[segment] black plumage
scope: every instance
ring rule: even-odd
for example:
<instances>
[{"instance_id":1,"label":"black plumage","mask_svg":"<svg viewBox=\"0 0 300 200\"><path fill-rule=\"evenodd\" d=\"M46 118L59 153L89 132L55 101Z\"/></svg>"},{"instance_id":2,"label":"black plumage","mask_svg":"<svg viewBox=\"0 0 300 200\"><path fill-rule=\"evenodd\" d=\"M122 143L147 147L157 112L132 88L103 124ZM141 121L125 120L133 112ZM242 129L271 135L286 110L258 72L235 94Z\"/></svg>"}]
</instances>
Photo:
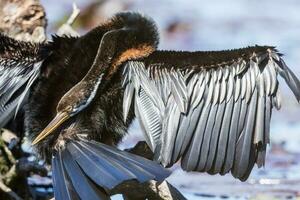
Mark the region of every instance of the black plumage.
<instances>
[{"instance_id":1,"label":"black plumage","mask_svg":"<svg viewBox=\"0 0 300 200\"><path fill-rule=\"evenodd\" d=\"M155 159L165 166L171 166L180 159L182 168L188 171L198 171L224 174L230 172L236 177L242 180L247 179L255 163L261 167L264 163L266 147L269 142L269 127L272 107L280 108L280 98L277 77L277 73L283 77L299 101L300 97L300 82L286 65L275 48L270 46L257 46L225 51L191 52L157 51L158 35L156 27L152 20L137 13L121 13L79 38L54 36L51 42L43 44L34 44L16 41L0 34L0 79L0 110L0 125L4 125L14 114L24 104L24 130L34 139L33 143L38 153L49 161L52 160L55 195L57 199L109 199L109 191L122 182L133 179L142 182L153 179L162 180L170 174L157 163L118 150L114 147L124 136L135 115L139 119L146 141L155 154ZM78 183L84 184L82 188Z\"/></svg>"}]
</instances>

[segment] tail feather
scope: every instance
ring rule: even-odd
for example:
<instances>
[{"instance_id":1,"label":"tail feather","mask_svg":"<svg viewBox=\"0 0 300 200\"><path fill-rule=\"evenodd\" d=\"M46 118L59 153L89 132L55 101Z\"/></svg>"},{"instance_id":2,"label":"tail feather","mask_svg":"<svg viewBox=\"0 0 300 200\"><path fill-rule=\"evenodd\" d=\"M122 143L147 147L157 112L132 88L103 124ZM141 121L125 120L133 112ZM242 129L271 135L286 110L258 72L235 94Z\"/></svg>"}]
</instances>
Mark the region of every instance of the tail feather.
<instances>
[{"instance_id":1,"label":"tail feather","mask_svg":"<svg viewBox=\"0 0 300 200\"><path fill-rule=\"evenodd\" d=\"M53 180L55 191L54 189L56 199L74 200L78 200L80 199L75 190L70 179L67 174L64 166L62 161L60 151L52 161L53 175Z\"/></svg>"},{"instance_id":2,"label":"tail feather","mask_svg":"<svg viewBox=\"0 0 300 200\"><path fill-rule=\"evenodd\" d=\"M107 169L110 173L115 178L115 182L107 189L112 189L116 186L121 182L128 180L132 180L135 179L141 181L139 182L144 182L148 180L155 179L155 176L142 168L125 160L120 157L116 157L116 155L112 154L110 154L104 150L100 150L92 146L92 145L88 146L85 144L80 145L87 151L93 152L93 154L98 155L110 162L111 167ZM102 178L100 177L93 176L91 177L95 182L98 178ZM107 183L104 185L100 185L103 187L107 187ZM100 163L98 164L102 165L104 164Z\"/></svg>"},{"instance_id":3,"label":"tail feather","mask_svg":"<svg viewBox=\"0 0 300 200\"><path fill-rule=\"evenodd\" d=\"M52 163L53 167L53 177L55 196L56 200L75 199L110 199L106 192L109 193L109 191L125 181L131 180L135 180L141 183L151 180L156 180L160 181L169 176L170 172L155 162L117 149L103 144L92 141L80 140L72 140L67 143L65 148L58 151L53 157Z\"/></svg>"},{"instance_id":4,"label":"tail feather","mask_svg":"<svg viewBox=\"0 0 300 200\"><path fill-rule=\"evenodd\" d=\"M114 160L114 158L109 156L98 150L84 144L77 143L71 143L68 148L73 156L77 162L82 168L85 173L94 181L99 185L107 189L112 189L121 182L128 180L136 179L136 177L131 171L126 169L123 165L124 164ZM155 177L147 176L148 180Z\"/></svg>"},{"instance_id":5,"label":"tail feather","mask_svg":"<svg viewBox=\"0 0 300 200\"><path fill-rule=\"evenodd\" d=\"M99 143L98 143L94 141L86 141L91 145L92 145L97 148L97 146L103 150L101 151L104 151L111 156L112 156L119 160L120 159L124 159L124 163L128 163L129 164L131 163L137 166L139 166L146 171L150 173L154 176L154 179L158 181L162 181L170 175L170 171L166 169L159 164L157 162L146 159L140 156L135 155L124 151L116 151L116 149L110 146L106 145L104 145L98 146ZM139 178L138 178L139 182L146 182Z\"/></svg>"},{"instance_id":6,"label":"tail feather","mask_svg":"<svg viewBox=\"0 0 300 200\"><path fill-rule=\"evenodd\" d=\"M54 183L55 199L61 200L68 199L65 197L70 197L71 199L73 198L68 195L72 193L71 192L75 191L76 193L75 197L81 197L78 199L84 199L91 200L96 199L105 200L110 199L108 195L99 190L95 184L90 180L85 175L78 165L76 163L72 157L72 155L67 150L58 153L58 161L63 163L63 167L69 179L63 179L62 181L62 177L56 176L57 175L61 173L59 172L55 172L55 168L52 170L54 171L53 175L54 175L53 179ZM56 186L60 185L61 187L65 187L67 189L62 189ZM71 184L68 184L67 180L71 180ZM61 180L61 184L57 184L57 182L60 182ZM58 195L56 194L60 192L62 193L57 196ZM55 160L55 156L53 159ZM61 199L58 197L62 197Z\"/></svg>"}]
</instances>

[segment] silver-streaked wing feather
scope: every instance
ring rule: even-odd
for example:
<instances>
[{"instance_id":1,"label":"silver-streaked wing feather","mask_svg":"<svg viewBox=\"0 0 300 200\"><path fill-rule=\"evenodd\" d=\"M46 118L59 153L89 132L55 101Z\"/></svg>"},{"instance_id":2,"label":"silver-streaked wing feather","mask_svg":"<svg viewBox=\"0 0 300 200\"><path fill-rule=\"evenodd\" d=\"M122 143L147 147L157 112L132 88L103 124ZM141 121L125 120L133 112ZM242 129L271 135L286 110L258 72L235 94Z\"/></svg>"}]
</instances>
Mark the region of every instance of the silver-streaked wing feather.
<instances>
[{"instance_id":1,"label":"silver-streaked wing feather","mask_svg":"<svg viewBox=\"0 0 300 200\"><path fill-rule=\"evenodd\" d=\"M23 42L15 40L4 35L0 34L0 127L3 127L18 111L23 104L34 81L38 78L43 59L48 55L47 51L44 44L35 44L28 42Z\"/></svg>"},{"instance_id":2,"label":"silver-streaked wing feather","mask_svg":"<svg viewBox=\"0 0 300 200\"><path fill-rule=\"evenodd\" d=\"M295 95L298 101L300 100L300 82L286 65L275 48L271 47L260 47L256 46L238 50L215 52L162 52L158 51L144 60L138 61L130 61L125 64L123 75L124 79L123 84L125 88L124 107L125 117L134 101L136 115L146 136L146 141L155 153L155 158L166 166L170 166L181 158L182 168L188 171L205 171L212 174L224 174L231 171L234 176L242 180L248 177L255 162L259 167L264 164L265 150L269 140L269 131L271 111L274 104L279 110L281 103L277 75L280 74L285 80Z\"/></svg>"}]
</instances>

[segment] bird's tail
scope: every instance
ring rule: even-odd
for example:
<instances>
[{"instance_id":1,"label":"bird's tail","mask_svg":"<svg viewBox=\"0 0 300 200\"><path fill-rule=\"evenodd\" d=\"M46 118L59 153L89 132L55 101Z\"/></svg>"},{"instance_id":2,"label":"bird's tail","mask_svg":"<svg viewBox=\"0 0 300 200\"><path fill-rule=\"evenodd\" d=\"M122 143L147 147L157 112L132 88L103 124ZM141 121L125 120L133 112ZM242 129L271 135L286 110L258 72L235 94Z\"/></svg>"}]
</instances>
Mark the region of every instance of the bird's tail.
<instances>
[{"instance_id":1,"label":"bird's tail","mask_svg":"<svg viewBox=\"0 0 300 200\"><path fill-rule=\"evenodd\" d=\"M70 140L65 146L65 148L59 150L53 155L52 162L53 181L55 198L56 200L93 199L110 199L108 193L115 187L125 181L130 180L135 180L141 183L150 180L162 181L169 176L170 172L157 163L127 152L121 151L113 147L93 141L81 140Z\"/></svg>"}]
</instances>

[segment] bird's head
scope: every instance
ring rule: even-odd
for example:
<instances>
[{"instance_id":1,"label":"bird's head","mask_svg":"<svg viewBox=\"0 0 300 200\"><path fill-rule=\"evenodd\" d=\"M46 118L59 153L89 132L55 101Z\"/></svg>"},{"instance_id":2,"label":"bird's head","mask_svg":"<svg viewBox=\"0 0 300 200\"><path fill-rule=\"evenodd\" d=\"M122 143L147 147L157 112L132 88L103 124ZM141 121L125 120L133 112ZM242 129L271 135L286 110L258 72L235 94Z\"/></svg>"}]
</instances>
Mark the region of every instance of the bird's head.
<instances>
[{"instance_id":1,"label":"bird's head","mask_svg":"<svg viewBox=\"0 0 300 200\"><path fill-rule=\"evenodd\" d=\"M57 106L56 116L53 119L40 134L36 137L32 143L32 145L35 145L55 131L58 128L66 121L79 113L83 110L90 104L94 97L99 83L94 83L93 87L89 87L89 84L85 82L81 82L76 85L63 96L60 100Z\"/></svg>"}]
</instances>

